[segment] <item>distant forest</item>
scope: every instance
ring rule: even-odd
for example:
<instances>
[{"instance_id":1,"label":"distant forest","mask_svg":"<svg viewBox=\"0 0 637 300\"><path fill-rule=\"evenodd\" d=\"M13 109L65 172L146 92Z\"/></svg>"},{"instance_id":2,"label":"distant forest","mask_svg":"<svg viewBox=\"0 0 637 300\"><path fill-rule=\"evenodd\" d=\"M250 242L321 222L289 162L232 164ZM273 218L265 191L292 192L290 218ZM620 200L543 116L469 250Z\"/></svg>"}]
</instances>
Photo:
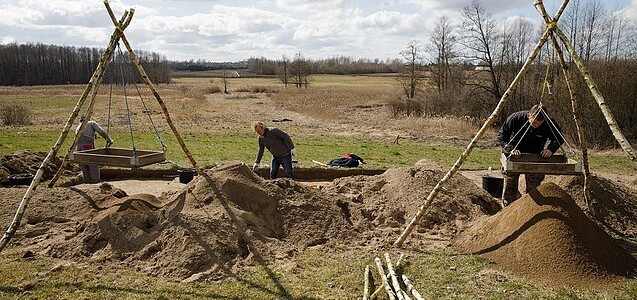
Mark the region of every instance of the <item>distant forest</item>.
<instances>
[{"instance_id":1,"label":"distant forest","mask_svg":"<svg viewBox=\"0 0 637 300\"><path fill-rule=\"evenodd\" d=\"M0 86L20 86L66 84L83 84L89 82L99 62L104 49L83 47L78 47L37 44L12 44L0 45ZM115 83L122 82L122 76L126 82L142 82L126 51L121 55L116 51L103 79L103 83ZM165 83L170 82L170 71L168 62L165 57L159 54L145 51L136 51L135 53L140 60L151 81L158 83Z\"/></svg>"}]
</instances>

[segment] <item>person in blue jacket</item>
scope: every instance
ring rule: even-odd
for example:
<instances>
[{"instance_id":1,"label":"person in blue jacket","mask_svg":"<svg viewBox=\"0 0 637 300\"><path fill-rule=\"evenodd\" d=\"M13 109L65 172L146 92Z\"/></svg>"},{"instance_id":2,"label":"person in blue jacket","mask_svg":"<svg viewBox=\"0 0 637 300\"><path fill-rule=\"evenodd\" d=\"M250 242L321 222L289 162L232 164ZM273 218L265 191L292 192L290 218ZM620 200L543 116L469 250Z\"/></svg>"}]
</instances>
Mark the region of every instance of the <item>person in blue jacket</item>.
<instances>
[{"instance_id":1,"label":"person in blue jacket","mask_svg":"<svg viewBox=\"0 0 637 300\"><path fill-rule=\"evenodd\" d=\"M498 134L498 143L502 148L502 152L511 157L518 158L524 153L538 154L544 158L549 158L558 150L564 141L562 137L560 126L552 119L546 115L546 109L540 105L535 105L529 110L521 111L514 113L507 117ZM519 174L504 174L504 181L503 202L507 205L519 198L518 186L519 178ZM538 187L545 178L544 174L525 174L526 193L533 189Z\"/></svg>"},{"instance_id":2,"label":"person in blue jacket","mask_svg":"<svg viewBox=\"0 0 637 300\"><path fill-rule=\"evenodd\" d=\"M255 122L253 127L258 136L257 140L259 148L252 170L254 171L258 166L263 156L264 148L267 148L272 155L272 160L270 170L270 178L275 180L278 176L278 171L281 165L283 166L287 178L293 179L294 175L292 163L292 156L296 154L297 152L290 136L282 130L273 127L269 128L262 122Z\"/></svg>"}]
</instances>

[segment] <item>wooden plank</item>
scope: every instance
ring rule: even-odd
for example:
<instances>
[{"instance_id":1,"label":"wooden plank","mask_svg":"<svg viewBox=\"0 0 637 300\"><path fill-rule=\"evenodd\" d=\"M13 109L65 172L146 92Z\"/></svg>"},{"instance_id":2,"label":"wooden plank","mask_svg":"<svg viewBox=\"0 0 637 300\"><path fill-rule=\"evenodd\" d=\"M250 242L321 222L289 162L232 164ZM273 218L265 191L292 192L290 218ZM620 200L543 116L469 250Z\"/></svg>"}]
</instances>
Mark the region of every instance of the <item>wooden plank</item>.
<instances>
[{"instance_id":1,"label":"wooden plank","mask_svg":"<svg viewBox=\"0 0 637 300\"><path fill-rule=\"evenodd\" d=\"M546 159L542 158L535 154L529 155L522 155L522 157L515 159L512 157L508 158L504 153L501 156L501 161L504 174L525 174L523 173L534 174L561 175L576 175L581 174L581 165L576 161L572 159L569 159L564 156L559 157L554 160Z\"/></svg>"},{"instance_id":2,"label":"wooden plank","mask_svg":"<svg viewBox=\"0 0 637 300\"><path fill-rule=\"evenodd\" d=\"M563 155L559 155L557 154L552 156L548 158L544 158L542 157L538 154L526 153L522 153L521 157L516 158L511 156L508 160L515 162L526 162L549 163L566 163L567 161L567 157ZM502 152L502 156L506 157L507 156L503 153Z\"/></svg>"}]
</instances>

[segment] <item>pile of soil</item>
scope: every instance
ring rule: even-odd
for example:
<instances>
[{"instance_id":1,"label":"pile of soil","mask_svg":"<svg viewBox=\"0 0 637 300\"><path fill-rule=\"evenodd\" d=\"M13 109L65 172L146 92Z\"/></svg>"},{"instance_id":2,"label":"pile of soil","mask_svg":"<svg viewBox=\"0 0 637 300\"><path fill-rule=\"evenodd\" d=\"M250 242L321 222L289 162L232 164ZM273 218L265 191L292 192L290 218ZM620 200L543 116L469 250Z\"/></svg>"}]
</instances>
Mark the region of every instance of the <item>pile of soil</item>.
<instances>
[{"instance_id":1,"label":"pile of soil","mask_svg":"<svg viewBox=\"0 0 637 300\"><path fill-rule=\"evenodd\" d=\"M586 288L592 285L603 288L609 283L630 275L634 272L635 260L630 254L616 243L614 239L587 217L573 199L556 184L549 182L543 184L535 191L522 197L495 215L480 221L458 237L453 245L468 253L479 254L494 262L501 268L523 276L540 283L557 287L568 285Z\"/></svg>"},{"instance_id":2,"label":"pile of soil","mask_svg":"<svg viewBox=\"0 0 637 300\"><path fill-rule=\"evenodd\" d=\"M352 218L358 230L362 232L372 232L378 236L378 231L390 231L380 236L397 237L425 201L431 190L448 171L433 161L425 159L417 162L414 166L387 170L384 174L373 176L357 176L340 178L334 181L333 186L325 188L336 195L343 196L352 201ZM460 174L455 174L446 184L426 213L422 217L414 233L427 233L427 243L437 239L448 241L469 222L481 216L495 214L501 207L498 202L484 190L476 186L471 180ZM420 241L419 237L413 236L405 242ZM394 240L390 238L386 242L391 244ZM448 246L444 243L437 246ZM432 234L439 237L431 238Z\"/></svg>"},{"instance_id":3,"label":"pile of soil","mask_svg":"<svg viewBox=\"0 0 637 300\"><path fill-rule=\"evenodd\" d=\"M603 177L593 175L589 178L591 185L590 214L593 220L610 234L617 239L637 241L637 189L631 187L611 180ZM584 195L583 182L583 177L562 176L554 181L569 194L581 208L587 207ZM633 248L637 248L637 244L633 243L628 243L624 245Z\"/></svg>"},{"instance_id":4,"label":"pile of soil","mask_svg":"<svg viewBox=\"0 0 637 300\"><path fill-rule=\"evenodd\" d=\"M9 175L16 174L28 173L35 175L39 167L46 157L48 153L44 152L22 151L17 152L0 157L0 185L9 185ZM45 166L42 178L45 180L50 179L55 175L61 164L61 158L55 157Z\"/></svg>"},{"instance_id":5,"label":"pile of soil","mask_svg":"<svg viewBox=\"0 0 637 300\"><path fill-rule=\"evenodd\" d=\"M206 171L207 176L198 176L181 191L157 196L146 194L129 195L107 183L79 188L37 189L25 215L26 221L11 242L14 249L28 249L37 254L77 261L83 260L120 263L156 275L187 280L228 276L246 266L289 261L307 247L333 244L366 247L380 247L393 242L393 237L384 236L385 230L397 236L431 189L445 173L439 166L423 162L413 167L391 170L381 175L368 177L360 176L336 180L334 187L318 188L285 179L269 181L260 178L242 163L229 163ZM453 235L458 224L493 211L497 205L487 193L462 176L457 176L441 196L440 204L432 207L422 223L423 227L438 231L447 236ZM2 207L17 207L25 188L2 188L0 192ZM0 213L0 226L7 226L12 220L11 210ZM379 241L369 240L370 236L377 236ZM347 196L335 193L346 190ZM419 232L429 231L420 227Z\"/></svg>"},{"instance_id":6,"label":"pile of soil","mask_svg":"<svg viewBox=\"0 0 637 300\"><path fill-rule=\"evenodd\" d=\"M68 234L50 241L44 252L50 256L74 260L82 259L119 261L152 274L181 279L203 274L207 276L227 275L246 264L271 263L278 259L288 259L306 247L358 238L346 216L336 203L316 190L288 180L267 181L257 176L244 164L228 164L206 171L208 176L198 176L178 194L159 197L147 194L125 195L104 184L100 188L100 192L84 193L93 205L85 210L89 215L75 219L74 225L67 228ZM93 200L99 195L105 196L97 201Z\"/></svg>"}]
</instances>

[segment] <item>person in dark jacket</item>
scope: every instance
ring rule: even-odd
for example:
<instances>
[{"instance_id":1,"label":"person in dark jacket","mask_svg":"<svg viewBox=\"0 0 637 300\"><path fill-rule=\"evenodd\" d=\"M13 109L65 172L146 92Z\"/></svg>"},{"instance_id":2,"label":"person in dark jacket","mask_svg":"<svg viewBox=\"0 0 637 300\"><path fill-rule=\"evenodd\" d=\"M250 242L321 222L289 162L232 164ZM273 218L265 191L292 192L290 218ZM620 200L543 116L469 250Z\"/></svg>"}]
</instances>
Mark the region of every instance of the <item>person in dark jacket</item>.
<instances>
[{"instance_id":1,"label":"person in dark jacket","mask_svg":"<svg viewBox=\"0 0 637 300\"><path fill-rule=\"evenodd\" d=\"M297 151L289 135L277 128L269 128L262 122L254 122L254 129L258 136L257 140L259 148L255 162L252 169L255 170L258 166L263 156L265 147L272 154L272 158L270 172L270 178L275 180L278 176L278 171L281 165L283 166L287 178L293 179L294 177L292 162L292 156L296 154Z\"/></svg>"},{"instance_id":2,"label":"person in dark jacket","mask_svg":"<svg viewBox=\"0 0 637 300\"><path fill-rule=\"evenodd\" d=\"M498 143L502 148L502 152L515 158L519 157L524 153L538 154L544 158L549 158L558 150L564 141L561 134L561 128L553 119L549 119L544 108L540 105L535 105L530 110L517 112L507 117L500 130L498 136ZM507 205L519 198L518 186L519 178L519 174L504 174L504 181L503 202ZM544 174L525 174L526 193L533 189L538 187L544 179Z\"/></svg>"}]
</instances>

